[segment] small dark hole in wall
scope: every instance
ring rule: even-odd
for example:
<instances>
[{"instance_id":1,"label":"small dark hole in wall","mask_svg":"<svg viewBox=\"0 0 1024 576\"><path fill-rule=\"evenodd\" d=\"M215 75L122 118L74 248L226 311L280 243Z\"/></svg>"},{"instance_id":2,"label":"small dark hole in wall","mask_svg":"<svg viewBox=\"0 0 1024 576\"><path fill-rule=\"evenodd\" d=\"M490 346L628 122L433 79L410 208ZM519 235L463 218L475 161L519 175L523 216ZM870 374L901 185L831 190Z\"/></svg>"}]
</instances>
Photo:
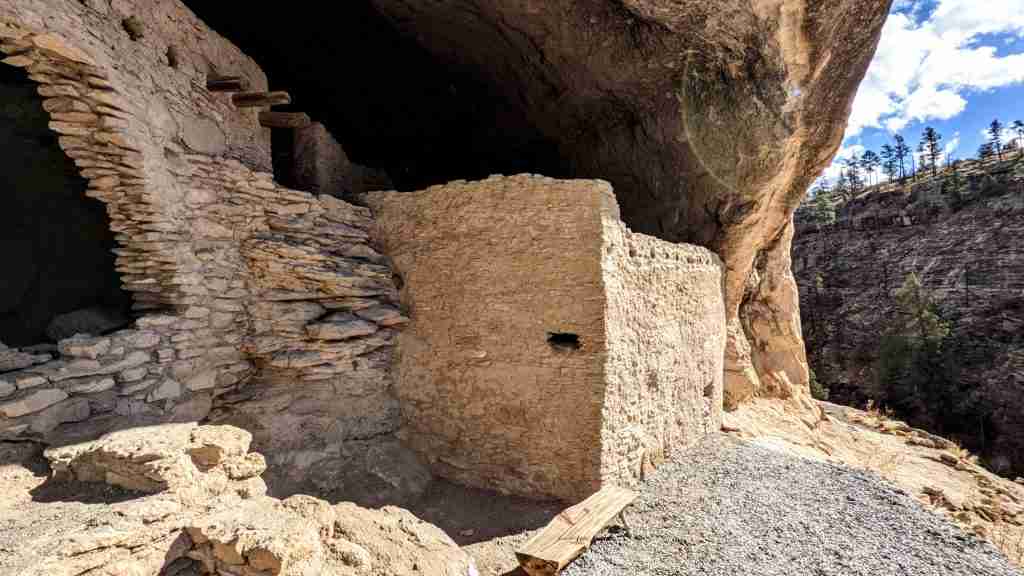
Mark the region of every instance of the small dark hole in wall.
<instances>
[{"instance_id":1,"label":"small dark hole in wall","mask_svg":"<svg viewBox=\"0 0 1024 576\"><path fill-rule=\"evenodd\" d=\"M580 337L576 334L570 333L548 333L547 342L554 348L561 350L579 350L581 347Z\"/></svg>"},{"instance_id":2,"label":"small dark hole in wall","mask_svg":"<svg viewBox=\"0 0 1024 576\"><path fill-rule=\"evenodd\" d=\"M122 26L131 40L136 41L144 37L144 27L142 21L135 16L132 16L122 20Z\"/></svg>"},{"instance_id":3,"label":"small dark hole in wall","mask_svg":"<svg viewBox=\"0 0 1024 576\"><path fill-rule=\"evenodd\" d=\"M167 61L169 66L176 69L179 67L180 60L177 48L173 46L169 46L167 49L166 54Z\"/></svg>"}]
</instances>

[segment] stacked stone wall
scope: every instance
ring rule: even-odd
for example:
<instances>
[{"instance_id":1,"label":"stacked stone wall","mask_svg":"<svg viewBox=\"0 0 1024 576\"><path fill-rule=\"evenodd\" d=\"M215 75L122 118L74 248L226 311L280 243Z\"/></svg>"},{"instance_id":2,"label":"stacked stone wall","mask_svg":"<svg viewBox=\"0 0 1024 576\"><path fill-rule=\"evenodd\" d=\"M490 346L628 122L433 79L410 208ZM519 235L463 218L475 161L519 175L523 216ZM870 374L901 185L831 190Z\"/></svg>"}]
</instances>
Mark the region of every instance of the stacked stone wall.
<instances>
[{"instance_id":1,"label":"stacked stone wall","mask_svg":"<svg viewBox=\"0 0 1024 576\"><path fill-rule=\"evenodd\" d=\"M82 335L59 343L60 357L0 349L0 435L62 442L146 422L214 417L294 430L289 437L332 429L336 439L377 434L394 428L396 407L387 390L391 339L404 318L395 306L397 296L386 260L368 244L369 212L338 200L282 188L264 170L270 166L269 131L259 126L254 109L235 109L229 95L208 92L204 85L209 74L240 74L256 89L266 88L266 79L255 64L206 27L178 3L137 1L112 3L33 0L0 6L0 50L5 64L25 68L35 82L61 146L89 182L88 195L105 203L118 244L116 268L139 316L133 328L108 335ZM257 444L272 452L275 438L257 431ZM273 395L273 410L259 401Z\"/></svg>"}]
</instances>

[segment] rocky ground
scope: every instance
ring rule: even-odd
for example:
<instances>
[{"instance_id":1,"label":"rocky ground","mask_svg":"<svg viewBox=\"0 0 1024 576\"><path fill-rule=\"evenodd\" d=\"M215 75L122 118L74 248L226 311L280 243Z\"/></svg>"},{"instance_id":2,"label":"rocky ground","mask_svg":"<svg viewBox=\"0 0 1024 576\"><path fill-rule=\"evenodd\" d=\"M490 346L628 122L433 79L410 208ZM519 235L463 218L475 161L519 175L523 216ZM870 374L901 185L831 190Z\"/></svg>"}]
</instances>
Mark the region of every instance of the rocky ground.
<instances>
[{"instance_id":1,"label":"rocky ground","mask_svg":"<svg viewBox=\"0 0 1024 576\"><path fill-rule=\"evenodd\" d=\"M724 430L762 446L812 459L834 463L873 472L912 495L923 505L995 545L1018 566L1024 566L1024 485L996 475L978 465L973 457L954 443L880 414L822 402L822 419L815 418L783 401L761 399L726 414Z\"/></svg>"},{"instance_id":2,"label":"rocky ground","mask_svg":"<svg viewBox=\"0 0 1024 576\"><path fill-rule=\"evenodd\" d=\"M990 542L1020 560L1020 502L1024 500L1024 488L983 471L952 444L878 415L826 404L824 419L816 422L780 401L758 401L729 415L725 427L731 434L714 436L663 466L641 489L641 497L626 513L631 531L616 523L566 572L569 576L613 574L802 574L1015 575L1020 573ZM480 576L520 576L513 551L561 510L562 505L511 498L435 480L407 512L394 508L371 510L299 496L282 500L261 496L262 457L246 452L248 435L231 427L185 427L177 430L128 433L123 439L43 451L29 443L0 443L0 574L107 574L98 568L113 561L174 576L199 574L203 563L224 567L235 561L250 567L279 561L295 573L311 561L347 574L379 574L442 565L460 576L472 557Z\"/></svg>"},{"instance_id":3,"label":"rocky ground","mask_svg":"<svg viewBox=\"0 0 1024 576\"><path fill-rule=\"evenodd\" d=\"M265 496L266 487L259 475L266 469L262 455L248 451L252 436L234 427L181 424L121 431L91 442L43 451L31 444L0 443L0 576L197 576L201 574L268 576L431 574L441 576L467 576L472 566L469 556L439 529L396 507L369 510L350 503L333 504L307 496L295 496L282 500Z\"/></svg>"},{"instance_id":4,"label":"rocky ground","mask_svg":"<svg viewBox=\"0 0 1024 576\"><path fill-rule=\"evenodd\" d=\"M866 472L793 456L728 437L720 436L710 438L657 471L641 491L640 499L627 511L631 531L613 529L565 572L566 576L637 574L666 575L777 575L806 574L847 576L889 574L922 575L1020 575L991 545L965 532L926 510L905 492Z\"/></svg>"}]
</instances>

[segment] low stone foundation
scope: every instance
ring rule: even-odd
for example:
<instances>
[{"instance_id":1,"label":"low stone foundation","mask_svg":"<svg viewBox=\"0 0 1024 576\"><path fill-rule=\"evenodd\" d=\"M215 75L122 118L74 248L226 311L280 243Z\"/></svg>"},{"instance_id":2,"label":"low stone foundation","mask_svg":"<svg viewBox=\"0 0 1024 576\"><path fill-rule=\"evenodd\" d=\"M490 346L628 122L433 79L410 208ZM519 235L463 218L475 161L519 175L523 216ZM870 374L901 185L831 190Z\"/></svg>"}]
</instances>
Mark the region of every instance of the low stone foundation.
<instances>
[{"instance_id":1,"label":"low stone foundation","mask_svg":"<svg viewBox=\"0 0 1024 576\"><path fill-rule=\"evenodd\" d=\"M720 262L711 252L694 246L673 244L630 232L621 221L610 185L596 181L560 181L536 176L516 176L471 183L457 182L415 193L373 193L366 195L377 219L377 233L403 284L401 295L412 321L398 338L396 389L403 415L402 437L430 463L435 472L459 482L534 497L580 499L606 483L633 484L672 450L688 445L720 424L725 329Z\"/></svg>"}]
</instances>

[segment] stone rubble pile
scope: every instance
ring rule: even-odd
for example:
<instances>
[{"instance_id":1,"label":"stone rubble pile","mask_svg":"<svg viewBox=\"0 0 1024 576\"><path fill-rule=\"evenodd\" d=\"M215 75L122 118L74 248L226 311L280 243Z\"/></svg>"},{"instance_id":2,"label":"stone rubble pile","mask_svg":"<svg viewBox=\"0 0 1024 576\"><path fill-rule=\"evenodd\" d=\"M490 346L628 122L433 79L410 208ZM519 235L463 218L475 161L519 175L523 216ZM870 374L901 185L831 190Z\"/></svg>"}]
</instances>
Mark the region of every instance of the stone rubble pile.
<instances>
[{"instance_id":1,"label":"stone rubble pile","mask_svg":"<svg viewBox=\"0 0 1024 576\"><path fill-rule=\"evenodd\" d=\"M45 451L55 473L49 482L62 483L70 495L78 482L99 482L141 493L137 497L108 505L97 519L51 531L43 541L32 541L16 553L13 564L26 576L89 574L99 576L135 576L165 574L207 574L257 576L426 574L442 576L466 576L472 573L472 561L446 534L402 509L391 507L371 511L349 503L333 505L305 495L281 500L265 496L266 487L259 475L265 467L262 456L248 451L252 435L235 427L175 424L113 432L90 442Z\"/></svg>"}]
</instances>

